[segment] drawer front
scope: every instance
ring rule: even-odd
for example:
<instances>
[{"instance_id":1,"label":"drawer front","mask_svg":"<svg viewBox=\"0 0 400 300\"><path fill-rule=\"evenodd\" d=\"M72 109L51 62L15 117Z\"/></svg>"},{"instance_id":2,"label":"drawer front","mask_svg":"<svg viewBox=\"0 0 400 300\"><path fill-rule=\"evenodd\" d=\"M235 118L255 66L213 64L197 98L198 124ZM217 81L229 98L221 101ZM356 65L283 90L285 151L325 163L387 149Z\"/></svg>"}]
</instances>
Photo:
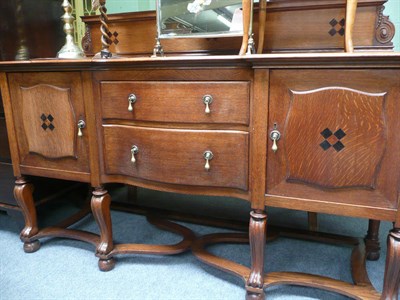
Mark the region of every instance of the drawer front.
<instances>
[{"instance_id":1,"label":"drawer front","mask_svg":"<svg viewBox=\"0 0 400 300\"><path fill-rule=\"evenodd\" d=\"M249 124L249 82L242 81L238 82L146 82L139 81L119 82L103 81L101 84L101 100L103 119L118 119L161 122L204 123ZM207 107L203 100L208 96L211 96L213 102L209 104L209 112L206 111ZM132 104L132 109L129 111L129 97L131 94L135 95L136 102Z\"/></svg>"},{"instance_id":2,"label":"drawer front","mask_svg":"<svg viewBox=\"0 0 400 300\"><path fill-rule=\"evenodd\" d=\"M173 184L215 187L237 188L243 190L248 190L248 133L237 131L180 130L110 125L104 125L104 132L105 172L109 175L124 175L154 181ZM212 152L213 158L209 161L210 169L206 171L204 154L207 150ZM137 146L138 151L134 156L136 162L132 162L132 146Z\"/></svg>"}]
</instances>

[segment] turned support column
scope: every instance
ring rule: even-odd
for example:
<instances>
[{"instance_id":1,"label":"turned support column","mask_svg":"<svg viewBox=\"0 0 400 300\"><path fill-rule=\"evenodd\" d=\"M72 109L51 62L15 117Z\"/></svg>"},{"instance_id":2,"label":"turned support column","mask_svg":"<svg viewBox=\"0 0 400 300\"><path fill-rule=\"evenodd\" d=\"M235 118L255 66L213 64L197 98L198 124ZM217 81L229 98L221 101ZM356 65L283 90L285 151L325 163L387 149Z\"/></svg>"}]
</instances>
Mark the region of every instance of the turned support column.
<instances>
[{"instance_id":1,"label":"turned support column","mask_svg":"<svg viewBox=\"0 0 400 300\"><path fill-rule=\"evenodd\" d=\"M364 240L365 242L367 254L367 259L373 261L375 261L379 259L380 255L380 248L379 235L380 221L374 220L369 220L369 225L367 234Z\"/></svg>"},{"instance_id":2,"label":"turned support column","mask_svg":"<svg viewBox=\"0 0 400 300\"><path fill-rule=\"evenodd\" d=\"M114 268L115 262L114 258L107 257L113 248L112 231L112 227L110 211L111 198L107 191L102 188L97 188L93 191L93 195L91 201L91 206L94 217L100 230L100 240L97 246L96 251L96 256L99 257L99 269L103 271L108 271Z\"/></svg>"},{"instance_id":3,"label":"turned support column","mask_svg":"<svg viewBox=\"0 0 400 300\"><path fill-rule=\"evenodd\" d=\"M345 51L348 52L352 52L354 51L353 38L353 30L356 16L356 12L358 3L358 0L347 0L346 5L346 13L345 40Z\"/></svg>"},{"instance_id":4,"label":"turned support column","mask_svg":"<svg viewBox=\"0 0 400 300\"><path fill-rule=\"evenodd\" d=\"M263 291L264 281L264 251L266 240L266 234L267 216L265 212L260 210L250 212L250 217L249 234L251 253L251 272L246 284L246 292L247 290L246 299L249 300L260 300L265 298L264 289Z\"/></svg>"},{"instance_id":5,"label":"turned support column","mask_svg":"<svg viewBox=\"0 0 400 300\"><path fill-rule=\"evenodd\" d=\"M388 234L387 245L387 250L386 265L385 270L383 291L382 293L381 300L398 300L399 291L400 283L400 228L395 228Z\"/></svg>"},{"instance_id":6,"label":"turned support column","mask_svg":"<svg viewBox=\"0 0 400 300\"><path fill-rule=\"evenodd\" d=\"M31 238L38 233L39 229L38 229L36 209L33 197L33 193L34 187L23 177L19 177L15 183L14 192L14 196L18 204L22 211L24 217L25 225L20 234L20 238L24 243L24 251L27 253L31 253L36 251L40 248L40 244L39 240L32 240Z\"/></svg>"}]
</instances>

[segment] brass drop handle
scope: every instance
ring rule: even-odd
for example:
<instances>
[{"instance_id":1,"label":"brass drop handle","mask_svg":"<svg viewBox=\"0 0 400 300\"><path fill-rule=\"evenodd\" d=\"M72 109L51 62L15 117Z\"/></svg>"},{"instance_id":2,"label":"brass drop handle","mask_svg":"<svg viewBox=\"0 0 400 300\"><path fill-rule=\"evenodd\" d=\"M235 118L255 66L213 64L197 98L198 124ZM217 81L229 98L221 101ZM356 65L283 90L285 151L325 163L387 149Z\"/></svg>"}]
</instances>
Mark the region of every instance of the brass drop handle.
<instances>
[{"instance_id":1,"label":"brass drop handle","mask_svg":"<svg viewBox=\"0 0 400 300\"><path fill-rule=\"evenodd\" d=\"M128 111L131 112L133 111L133 105L137 100L137 98L135 94L130 94L128 97Z\"/></svg>"},{"instance_id":2,"label":"brass drop handle","mask_svg":"<svg viewBox=\"0 0 400 300\"><path fill-rule=\"evenodd\" d=\"M203 156L206 161L205 167L204 167L206 171L209 171L210 169L210 160L212 160L214 156L212 152L208 150L204 152Z\"/></svg>"},{"instance_id":3,"label":"brass drop handle","mask_svg":"<svg viewBox=\"0 0 400 300\"><path fill-rule=\"evenodd\" d=\"M82 137L83 135L82 129L86 127L86 123L82 120L79 120L77 125L78 129L78 137Z\"/></svg>"},{"instance_id":4,"label":"brass drop handle","mask_svg":"<svg viewBox=\"0 0 400 300\"><path fill-rule=\"evenodd\" d=\"M210 106L213 101L213 97L210 95L206 95L204 96L203 97L203 102L205 105L206 106L205 111L206 114L210 114L211 112Z\"/></svg>"},{"instance_id":5,"label":"brass drop handle","mask_svg":"<svg viewBox=\"0 0 400 300\"><path fill-rule=\"evenodd\" d=\"M275 123L274 125L274 131L273 129L270 133L270 137L273 142L272 149L274 153L278 150L277 142L280 138L281 137L281 133L277 130L277 127Z\"/></svg>"},{"instance_id":6,"label":"brass drop handle","mask_svg":"<svg viewBox=\"0 0 400 300\"><path fill-rule=\"evenodd\" d=\"M138 146L134 145L131 148L131 162L133 163L137 162L136 161L135 155L138 154L139 150Z\"/></svg>"}]
</instances>

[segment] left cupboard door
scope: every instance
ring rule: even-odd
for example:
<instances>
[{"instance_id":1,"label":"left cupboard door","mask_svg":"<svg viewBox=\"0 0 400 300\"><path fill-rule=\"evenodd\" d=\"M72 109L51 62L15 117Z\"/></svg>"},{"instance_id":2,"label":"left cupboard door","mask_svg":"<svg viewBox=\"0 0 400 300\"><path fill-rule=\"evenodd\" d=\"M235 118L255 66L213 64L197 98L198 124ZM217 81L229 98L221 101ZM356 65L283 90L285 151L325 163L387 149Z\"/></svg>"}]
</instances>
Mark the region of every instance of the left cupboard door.
<instances>
[{"instance_id":1,"label":"left cupboard door","mask_svg":"<svg viewBox=\"0 0 400 300\"><path fill-rule=\"evenodd\" d=\"M12 145L12 151L18 151L20 173L82 181L88 181L90 168L89 163L88 136L86 128L86 122L81 74L77 72L40 72L36 73L9 73L8 78L12 112L17 145Z\"/></svg>"}]
</instances>

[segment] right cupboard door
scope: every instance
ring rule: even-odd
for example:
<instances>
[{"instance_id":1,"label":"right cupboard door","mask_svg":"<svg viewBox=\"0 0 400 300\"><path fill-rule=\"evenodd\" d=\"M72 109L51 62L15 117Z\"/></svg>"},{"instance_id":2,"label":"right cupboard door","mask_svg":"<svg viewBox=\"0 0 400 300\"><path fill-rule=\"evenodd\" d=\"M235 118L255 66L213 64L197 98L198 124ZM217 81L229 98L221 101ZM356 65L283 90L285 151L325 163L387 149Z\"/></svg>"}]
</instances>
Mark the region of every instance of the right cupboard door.
<instances>
[{"instance_id":1,"label":"right cupboard door","mask_svg":"<svg viewBox=\"0 0 400 300\"><path fill-rule=\"evenodd\" d=\"M269 113L269 135L274 129L280 132L280 138L276 142L277 149L273 149L273 139L268 135L266 194L266 205L285 207L296 209L393 220L398 204L400 137L400 73L396 70L324 70L271 70Z\"/></svg>"}]
</instances>

